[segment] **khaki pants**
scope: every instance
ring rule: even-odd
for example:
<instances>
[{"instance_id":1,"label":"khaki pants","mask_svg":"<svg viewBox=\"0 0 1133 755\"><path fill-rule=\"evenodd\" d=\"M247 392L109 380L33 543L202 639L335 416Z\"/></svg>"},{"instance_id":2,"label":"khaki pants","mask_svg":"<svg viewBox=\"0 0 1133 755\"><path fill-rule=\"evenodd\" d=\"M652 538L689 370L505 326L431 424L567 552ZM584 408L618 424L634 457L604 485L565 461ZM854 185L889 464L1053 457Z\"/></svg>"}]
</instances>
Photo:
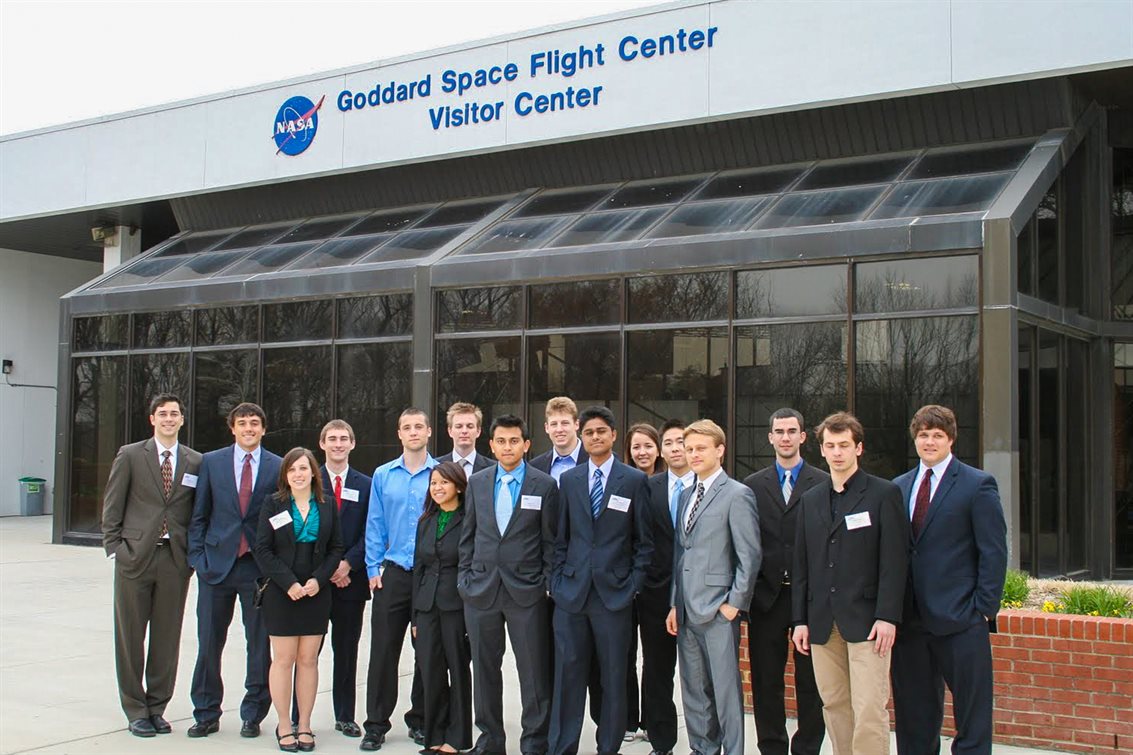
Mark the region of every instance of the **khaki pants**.
<instances>
[{"instance_id":1,"label":"khaki pants","mask_svg":"<svg viewBox=\"0 0 1133 755\"><path fill-rule=\"evenodd\" d=\"M823 702L823 714L834 755L887 755L890 751L889 718L886 707L890 693L889 682L890 653L881 658L874 651L874 643L870 641L849 643L844 640L835 625L827 642L822 645L812 644L813 666L818 689Z\"/></svg>"}]
</instances>

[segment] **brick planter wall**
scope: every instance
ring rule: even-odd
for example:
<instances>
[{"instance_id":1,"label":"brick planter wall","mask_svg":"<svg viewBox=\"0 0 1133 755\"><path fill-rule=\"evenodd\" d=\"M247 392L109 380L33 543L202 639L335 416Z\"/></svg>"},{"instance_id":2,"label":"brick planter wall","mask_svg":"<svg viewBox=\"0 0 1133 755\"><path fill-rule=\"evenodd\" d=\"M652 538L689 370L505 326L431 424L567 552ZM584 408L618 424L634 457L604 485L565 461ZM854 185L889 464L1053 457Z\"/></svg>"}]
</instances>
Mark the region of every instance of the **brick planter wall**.
<instances>
[{"instance_id":1,"label":"brick planter wall","mask_svg":"<svg viewBox=\"0 0 1133 755\"><path fill-rule=\"evenodd\" d=\"M992 636L995 677L995 742L1005 744L1082 753L1133 753L1133 620L1100 618L1025 611L1005 611L998 616L998 634ZM750 711L752 706L746 625L742 629L740 656L746 708ZM786 695L789 717L795 717L793 664L788 662ZM946 695L944 734L955 735L950 696Z\"/></svg>"}]
</instances>

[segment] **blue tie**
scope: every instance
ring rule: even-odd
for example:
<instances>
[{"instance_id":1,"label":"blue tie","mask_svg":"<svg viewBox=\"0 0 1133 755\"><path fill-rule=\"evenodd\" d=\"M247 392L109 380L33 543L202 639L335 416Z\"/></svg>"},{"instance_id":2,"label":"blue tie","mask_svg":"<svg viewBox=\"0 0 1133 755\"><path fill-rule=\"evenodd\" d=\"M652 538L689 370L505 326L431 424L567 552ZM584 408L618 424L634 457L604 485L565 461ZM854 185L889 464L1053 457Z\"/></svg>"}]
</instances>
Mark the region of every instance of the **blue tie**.
<instances>
[{"instance_id":1,"label":"blue tie","mask_svg":"<svg viewBox=\"0 0 1133 755\"><path fill-rule=\"evenodd\" d=\"M513 512L514 504L510 484L514 479L510 474L506 474L501 477L501 488L495 504L495 512L498 529L501 536L503 535L507 527Z\"/></svg>"},{"instance_id":2,"label":"blue tie","mask_svg":"<svg viewBox=\"0 0 1133 755\"><path fill-rule=\"evenodd\" d=\"M600 468L595 470L594 479L594 483L590 491L590 496L592 507L592 515L594 519L597 519L600 513L602 500L604 492L602 484L602 472Z\"/></svg>"},{"instance_id":3,"label":"blue tie","mask_svg":"<svg viewBox=\"0 0 1133 755\"><path fill-rule=\"evenodd\" d=\"M677 513L679 506L679 500L684 488L683 481L678 477L673 486L672 493L669 504L672 521L675 529L677 518Z\"/></svg>"}]
</instances>

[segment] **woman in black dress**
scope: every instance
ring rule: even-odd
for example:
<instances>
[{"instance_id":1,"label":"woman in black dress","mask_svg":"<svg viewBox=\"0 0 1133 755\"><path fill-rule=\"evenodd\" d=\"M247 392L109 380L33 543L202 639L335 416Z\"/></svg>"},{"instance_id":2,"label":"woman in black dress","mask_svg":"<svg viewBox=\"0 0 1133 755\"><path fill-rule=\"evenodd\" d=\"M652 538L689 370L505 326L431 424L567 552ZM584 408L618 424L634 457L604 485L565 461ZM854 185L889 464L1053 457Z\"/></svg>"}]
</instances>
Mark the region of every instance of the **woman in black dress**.
<instances>
[{"instance_id":1,"label":"woman in black dress","mask_svg":"<svg viewBox=\"0 0 1133 755\"><path fill-rule=\"evenodd\" d=\"M263 593L262 612L272 649L269 685L272 701L278 715L277 738L280 750L287 752L310 751L316 748L310 720L317 690L318 676L317 662L319 650L328 626L331 604L329 581L344 553L336 507L324 499L318 465L311 451L295 447L283 458L277 492L263 504L259 518L254 557L264 577L269 580ZM298 728L292 729L290 713L293 677L298 708Z\"/></svg>"},{"instance_id":2,"label":"woman in black dress","mask_svg":"<svg viewBox=\"0 0 1133 755\"><path fill-rule=\"evenodd\" d=\"M425 732L425 754L456 752L471 748L471 660L469 642L466 634L462 600L457 591L458 544L460 540L464 497L467 481L464 470L456 462L439 463L432 471L423 514L417 526L413 576L413 624L424 692Z\"/></svg>"}]
</instances>

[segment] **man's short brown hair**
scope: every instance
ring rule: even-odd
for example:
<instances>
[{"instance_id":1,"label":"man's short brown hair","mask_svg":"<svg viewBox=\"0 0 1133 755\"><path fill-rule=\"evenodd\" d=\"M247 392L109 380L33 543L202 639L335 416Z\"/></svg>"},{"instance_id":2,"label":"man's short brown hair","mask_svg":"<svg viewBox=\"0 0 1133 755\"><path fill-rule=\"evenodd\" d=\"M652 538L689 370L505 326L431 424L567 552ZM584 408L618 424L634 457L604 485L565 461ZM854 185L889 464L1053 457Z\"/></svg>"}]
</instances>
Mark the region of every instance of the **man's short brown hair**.
<instances>
[{"instance_id":1,"label":"man's short brown hair","mask_svg":"<svg viewBox=\"0 0 1133 755\"><path fill-rule=\"evenodd\" d=\"M555 414L566 413L576 420L580 417L576 404L570 397L561 396L548 399L545 410L545 418Z\"/></svg>"},{"instance_id":2,"label":"man's short brown hair","mask_svg":"<svg viewBox=\"0 0 1133 755\"><path fill-rule=\"evenodd\" d=\"M258 417L263 425L266 429L266 415L261 407L255 403L247 402L242 402L234 407L229 413L227 419L228 428L234 428L236 419L243 417Z\"/></svg>"},{"instance_id":3,"label":"man's short brown hair","mask_svg":"<svg viewBox=\"0 0 1133 755\"><path fill-rule=\"evenodd\" d=\"M355 442L355 435L351 425L344 420L340 419L332 419L324 425L320 432L319 443L325 442L327 433L332 430L345 430L349 435L351 442Z\"/></svg>"},{"instance_id":4,"label":"man's short brown hair","mask_svg":"<svg viewBox=\"0 0 1133 755\"><path fill-rule=\"evenodd\" d=\"M863 443L864 439L864 429L860 421L853 415L847 412L837 412L826 417L816 429L816 434L820 444L824 442L824 433L828 431L836 433L850 432L855 445Z\"/></svg>"},{"instance_id":5,"label":"man's short brown hair","mask_svg":"<svg viewBox=\"0 0 1133 755\"><path fill-rule=\"evenodd\" d=\"M476 419L477 427L481 427L483 422L483 414L481 409L473 404L465 402L456 402L449 407L446 414L446 424L448 428L452 427L453 421L456 415L463 414L470 414L474 415Z\"/></svg>"},{"instance_id":6,"label":"man's short brown hair","mask_svg":"<svg viewBox=\"0 0 1133 755\"><path fill-rule=\"evenodd\" d=\"M942 430L951 441L955 441L957 434L957 422L955 414L950 408L940 405L930 404L922 407L914 414L909 427L911 437L915 439L918 433L923 430L936 429Z\"/></svg>"},{"instance_id":7,"label":"man's short brown hair","mask_svg":"<svg viewBox=\"0 0 1133 755\"><path fill-rule=\"evenodd\" d=\"M700 419L686 426L683 432L686 439L691 434L698 434L711 438L716 446L722 446L726 445L726 435L723 429L716 423L709 419Z\"/></svg>"},{"instance_id":8,"label":"man's short brown hair","mask_svg":"<svg viewBox=\"0 0 1133 755\"><path fill-rule=\"evenodd\" d=\"M402 411L399 416L397 425L400 430L401 421L408 416L422 416L427 427L431 428L430 418L427 412L419 408L410 406Z\"/></svg>"}]
</instances>

